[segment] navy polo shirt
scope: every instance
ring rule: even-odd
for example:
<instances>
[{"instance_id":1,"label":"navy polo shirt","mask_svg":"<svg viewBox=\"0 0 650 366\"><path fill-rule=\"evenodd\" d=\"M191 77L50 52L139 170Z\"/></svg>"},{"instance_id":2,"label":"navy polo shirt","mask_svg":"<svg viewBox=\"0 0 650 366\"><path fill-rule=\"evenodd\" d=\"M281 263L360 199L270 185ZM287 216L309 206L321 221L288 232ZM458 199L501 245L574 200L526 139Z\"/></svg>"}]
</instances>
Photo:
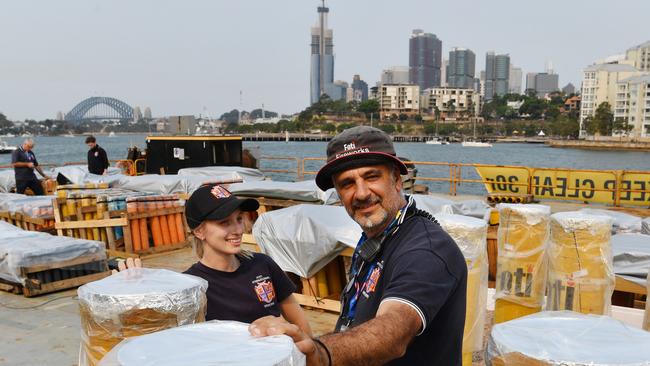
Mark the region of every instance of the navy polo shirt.
<instances>
[{"instance_id":1,"label":"navy polo shirt","mask_svg":"<svg viewBox=\"0 0 650 366\"><path fill-rule=\"evenodd\" d=\"M26 163L30 162L34 163L34 166L39 166L33 151L25 151L21 146L17 149L12 152L12 164L18 162L22 162ZM22 181L37 180L36 176L33 168L23 167L14 167L15 175L15 181Z\"/></svg>"},{"instance_id":2,"label":"navy polo shirt","mask_svg":"<svg viewBox=\"0 0 650 366\"><path fill-rule=\"evenodd\" d=\"M259 318L270 315L277 316L281 315L280 303L288 297L295 291L296 287L275 262L269 256L259 253L254 253L252 259L240 258L240 266L233 272L225 272L210 268L199 262L191 266L185 273L197 276L207 280L209 285L206 293L207 299L207 311L206 320L232 320L249 323Z\"/></svg>"},{"instance_id":3,"label":"navy polo shirt","mask_svg":"<svg viewBox=\"0 0 650 366\"><path fill-rule=\"evenodd\" d=\"M350 286L345 298L349 298L356 292L356 288L363 289L358 296L354 319L348 326L354 327L374 318L382 301L399 301L412 307L422 319L423 328L408 347L404 356L389 363L389 365L428 365L460 366L462 358L462 344L465 318L467 269L465 260L459 248L450 236L436 223L421 215L411 215L406 218L395 234L387 238L378 257L371 263L365 263L362 270L356 278L356 286ZM341 317L337 323L337 332L345 324L348 303L343 304ZM364 260L359 257L357 261Z\"/></svg>"}]
</instances>

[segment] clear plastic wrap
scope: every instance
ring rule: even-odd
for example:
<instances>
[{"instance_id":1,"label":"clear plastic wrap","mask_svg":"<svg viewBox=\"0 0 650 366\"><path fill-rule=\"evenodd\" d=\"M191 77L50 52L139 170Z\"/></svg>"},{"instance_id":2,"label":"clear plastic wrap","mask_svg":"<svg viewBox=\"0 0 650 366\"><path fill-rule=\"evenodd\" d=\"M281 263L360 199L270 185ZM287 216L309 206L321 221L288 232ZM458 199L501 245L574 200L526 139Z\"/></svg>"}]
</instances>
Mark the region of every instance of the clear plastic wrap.
<instances>
[{"instance_id":1,"label":"clear plastic wrap","mask_svg":"<svg viewBox=\"0 0 650 366\"><path fill-rule=\"evenodd\" d=\"M56 196L25 196L24 198L12 200L7 206L7 211L14 213L20 213L33 218L47 218L45 219L54 218L52 201Z\"/></svg>"},{"instance_id":2,"label":"clear plastic wrap","mask_svg":"<svg viewBox=\"0 0 650 366\"><path fill-rule=\"evenodd\" d=\"M487 239L487 223L483 220L467 216L444 214L436 214L435 217L446 232L452 237L463 253L468 267L466 314L463 341L463 360L471 365L472 353L482 350L487 299L488 279L488 263L486 243Z\"/></svg>"},{"instance_id":3,"label":"clear plastic wrap","mask_svg":"<svg viewBox=\"0 0 650 366\"><path fill-rule=\"evenodd\" d=\"M613 222L612 217L588 214L580 212L562 212L551 215L549 247L547 251L549 260L547 310L569 310L589 314L608 315L611 310L611 296L614 290L615 280L611 247L611 231Z\"/></svg>"},{"instance_id":4,"label":"clear plastic wrap","mask_svg":"<svg viewBox=\"0 0 650 366\"><path fill-rule=\"evenodd\" d=\"M445 198L441 198L434 196L429 195L413 194L412 196L415 201L418 208L426 211L432 214L444 213L449 214L453 214L454 212L452 207L454 203L454 201Z\"/></svg>"},{"instance_id":5,"label":"clear plastic wrap","mask_svg":"<svg viewBox=\"0 0 650 366\"><path fill-rule=\"evenodd\" d=\"M623 233L640 233L642 229L642 218L632 215L626 213L602 209L583 208L579 211L587 214L594 215L607 216L613 219L612 234Z\"/></svg>"},{"instance_id":6,"label":"clear plastic wrap","mask_svg":"<svg viewBox=\"0 0 650 366\"><path fill-rule=\"evenodd\" d=\"M544 303L547 268L545 252L548 243L550 206L531 204L500 204L496 206L499 211L499 225L497 238L498 252L496 277L495 312L495 322L499 323L540 311Z\"/></svg>"},{"instance_id":7,"label":"clear plastic wrap","mask_svg":"<svg viewBox=\"0 0 650 366\"><path fill-rule=\"evenodd\" d=\"M362 232L360 227L349 216L343 207L322 205L302 204L263 213L256 221L251 231L262 251L267 254L285 271L291 272L304 278L312 277L347 247L355 247Z\"/></svg>"},{"instance_id":8,"label":"clear plastic wrap","mask_svg":"<svg viewBox=\"0 0 650 366\"><path fill-rule=\"evenodd\" d=\"M288 199L307 202L324 202L327 198L326 193L318 188L314 180L306 180L308 181L292 182L266 181L253 181L242 183L237 183L229 185L228 189L236 196L242 196L261 197L281 199Z\"/></svg>"},{"instance_id":9,"label":"clear plastic wrap","mask_svg":"<svg viewBox=\"0 0 650 366\"><path fill-rule=\"evenodd\" d=\"M286 335L257 338L251 336L248 330L248 324L232 321L211 321L204 323L184 326L166 330L151 334L125 340L115 347L98 365L103 366L167 366L190 365L198 366L217 365L274 366L305 366L305 356L296 347L292 339Z\"/></svg>"},{"instance_id":10,"label":"clear plastic wrap","mask_svg":"<svg viewBox=\"0 0 650 366\"><path fill-rule=\"evenodd\" d=\"M15 173L13 169L7 169L5 170L0 170L0 192L6 193L10 192L11 189L15 187Z\"/></svg>"},{"instance_id":11,"label":"clear plastic wrap","mask_svg":"<svg viewBox=\"0 0 650 366\"><path fill-rule=\"evenodd\" d=\"M7 193L0 193L0 212L4 211L8 212L10 207L11 207L13 201L25 199L27 196L23 194Z\"/></svg>"},{"instance_id":12,"label":"clear plastic wrap","mask_svg":"<svg viewBox=\"0 0 650 366\"><path fill-rule=\"evenodd\" d=\"M83 239L78 239L62 236L55 236L45 233L22 230L3 222L0 228L0 278L10 282L24 284L26 280L21 272L21 267L26 267L70 260L86 255L97 254L100 259L105 259L105 243ZM5 229L6 224L18 230Z\"/></svg>"},{"instance_id":13,"label":"clear plastic wrap","mask_svg":"<svg viewBox=\"0 0 650 366\"><path fill-rule=\"evenodd\" d=\"M650 265L650 235L629 233L621 234L612 235L611 242L614 272L616 276L619 276L643 286L646 284L646 279Z\"/></svg>"},{"instance_id":14,"label":"clear plastic wrap","mask_svg":"<svg viewBox=\"0 0 650 366\"><path fill-rule=\"evenodd\" d=\"M645 331L650 331L650 300L646 294L646 305L643 324L643 329L647 330ZM650 269L647 275L646 282L647 294L650 294Z\"/></svg>"},{"instance_id":15,"label":"clear plastic wrap","mask_svg":"<svg viewBox=\"0 0 650 366\"><path fill-rule=\"evenodd\" d=\"M596 366L614 365L621 366L650 366L650 333L627 325L619 321L606 316L588 315L566 311L556 312L545 311L501 324L497 324L493 327L488 341L487 354L487 365L498 366Z\"/></svg>"},{"instance_id":16,"label":"clear plastic wrap","mask_svg":"<svg viewBox=\"0 0 650 366\"><path fill-rule=\"evenodd\" d=\"M92 282L82 286L78 289L82 330L82 342L79 360L80 365L96 365L104 355L125 338L147 334L174 327L205 321L207 281L197 277L162 269L135 268L120 272L98 281Z\"/></svg>"},{"instance_id":17,"label":"clear plastic wrap","mask_svg":"<svg viewBox=\"0 0 650 366\"><path fill-rule=\"evenodd\" d=\"M650 235L650 217L649 217L642 220L642 226L641 233L646 235Z\"/></svg>"},{"instance_id":18,"label":"clear plastic wrap","mask_svg":"<svg viewBox=\"0 0 650 366\"><path fill-rule=\"evenodd\" d=\"M223 181L232 180L230 181L240 180L244 182L257 181L265 180L264 173L257 169L235 166L207 166L203 167L196 167L179 169L177 173L178 176L197 176L208 177L213 180L217 181L221 180Z\"/></svg>"}]
</instances>

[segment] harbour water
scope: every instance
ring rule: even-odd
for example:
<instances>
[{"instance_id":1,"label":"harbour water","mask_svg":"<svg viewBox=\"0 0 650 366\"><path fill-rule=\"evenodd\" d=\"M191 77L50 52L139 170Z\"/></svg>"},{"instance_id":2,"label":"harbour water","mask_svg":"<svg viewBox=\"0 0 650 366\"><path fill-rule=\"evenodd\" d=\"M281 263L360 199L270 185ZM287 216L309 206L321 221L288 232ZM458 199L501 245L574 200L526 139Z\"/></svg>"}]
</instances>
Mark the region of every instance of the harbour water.
<instances>
[{"instance_id":1,"label":"harbour water","mask_svg":"<svg viewBox=\"0 0 650 366\"><path fill-rule=\"evenodd\" d=\"M463 147L459 144L441 145L430 145L422 143L396 143L396 149L399 156L415 161L424 161L458 163L469 163L579 169L616 170L650 170L650 152L620 151L601 151L551 148L542 144L498 143L491 148L473 148ZM58 136L56 137L35 137L35 152L40 163L49 163L60 165L66 162L82 162L86 160L87 147L84 143L85 136L68 137ZM326 142L244 142L244 147L256 149L261 156L305 158L325 156ZM129 134L112 137L97 136L99 145L106 149L110 160L125 159L129 146L146 147L146 134ZM449 167L418 166L418 176L439 177L449 177ZM296 170L296 161L271 160L262 159L260 164L262 169L266 168ZM484 188L480 185L465 184L459 188L459 193L472 194L485 194ZM428 183L432 191L444 192L448 191L448 184L442 182ZM295 180L295 174L270 174L275 180ZM463 178L478 178L473 168L463 168ZM305 165L307 171L316 171L323 162L315 161ZM23 138L19 137L6 138L2 138L11 145L19 145ZM2 154L0 158L0 165L10 164L10 154Z\"/></svg>"}]
</instances>

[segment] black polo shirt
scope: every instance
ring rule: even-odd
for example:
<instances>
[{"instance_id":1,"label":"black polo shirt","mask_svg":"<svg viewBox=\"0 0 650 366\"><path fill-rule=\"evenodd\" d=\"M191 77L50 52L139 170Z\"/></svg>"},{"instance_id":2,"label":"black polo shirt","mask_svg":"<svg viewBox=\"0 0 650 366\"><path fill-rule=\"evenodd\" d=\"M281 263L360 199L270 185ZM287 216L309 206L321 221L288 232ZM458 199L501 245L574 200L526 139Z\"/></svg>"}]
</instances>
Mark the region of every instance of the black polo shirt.
<instances>
[{"instance_id":1,"label":"black polo shirt","mask_svg":"<svg viewBox=\"0 0 650 366\"><path fill-rule=\"evenodd\" d=\"M103 148L99 147L99 145L95 145L95 147L88 150L87 158L88 162L88 169L90 173L99 175L103 174L104 170L109 167L109 163L106 152Z\"/></svg>"},{"instance_id":2,"label":"black polo shirt","mask_svg":"<svg viewBox=\"0 0 650 366\"><path fill-rule=\"evenodd\" d=\"M19 162L26 163L30 162L34 163L34 166L39 166L33 151L25 151L21 146L12 152L12 164ZM23 181L38 180L34 172L34 168L22 167L15 167L14 169L16 181Z\"/></svg>"},{"instance_id":3,"label":"black polo shirt","mask_svg":"<svg viewBox=\"0 0 650 366\"><path fill-rule=\"evenodd\" d=\"M423 365L460 366L462 362L462 343L465 317L467 270L465 259L453 239L436 223L421 215L413 215L414 207L408 210L406 218L394 235L388 237L382 245L382 249L377 259L370 263L365 263L364 268L357 277L357 286L351 286L345 297L350 298L355 292L357 287L363 289L358 297L354 319L349 326L354 327L374 318L382 301L398 301L413 307L421 317L424 328L408 347L405 355L401 358L392 361L388 365ZM348 303L344 302L336 330L340 331L345 319Z\"/></svg>"},{"instance_id":4,"label":"black polo shirt","mask_svg":"<svg viewBox=\"0 0 650 366\"><path fill-rule=\"evenodd\" d=\"M259 253L254 253L252 259L240 258L241 264L235 272L225 272L213 269L198 262L188 269L185 273L200 277L208 281L209 285L206 293L207 297L207 313L206 320L233 320L250 323L259 318L270 315L281 316L281 311L279 304L295 291L296 287L275 262L269 256Z\"/></svg>"}]
</instances>

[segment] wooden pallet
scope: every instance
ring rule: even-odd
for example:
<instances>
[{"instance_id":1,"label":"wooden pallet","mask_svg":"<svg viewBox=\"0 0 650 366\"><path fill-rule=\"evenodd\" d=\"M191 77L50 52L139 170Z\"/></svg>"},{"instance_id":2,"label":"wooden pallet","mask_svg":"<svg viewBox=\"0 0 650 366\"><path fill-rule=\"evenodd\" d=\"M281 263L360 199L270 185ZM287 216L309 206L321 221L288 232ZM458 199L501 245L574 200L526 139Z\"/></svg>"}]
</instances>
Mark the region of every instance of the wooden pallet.
<instances>
[{"instance_id":1,"label":"wooden pallet","mask_svg":"<svg viewBox=\"0 0 650 366\"><path fill-rule=\"evenodd\" d=\"M66 198L57 198L53 200L55 219L55 226L58 236L74 236L73 232L78 233L81 238L95 240L87 235L87 231L78 229L100 229L105 233L107 249L110 256L127 257L142 257L147 255L175 250L189 246L186 240L179 242L157 247L152 246L146 249L134 250L130 225L131 220L144 219L173 214L179 214L184 215L184 207L174 207L157 209L153 211L130 213L123 210L115 211L104 211L104 219L76 220L77 217L84 217L84 214L97 212L96 206L83 207L76 207L76 214L62 217L61 210L61 205L65 204ZM121 227L123 231L123 237L117 240L112 229L116 227ZM184 221L185 234L189 232L187 225Z\"/></svg>"},{"instance_id":2,"label":"wooden pallet","mask_svg":"<svg viewBox=\"0 0 650 366\"><path fill-rule=\"evenodd\" d=\"M26 297L30 297L76 287L91 282L107 277L112 273L108 268L106 259L103 259L100 254L89 254L71 260L54 262L20 268L21 276L25 279L25 283L21 284L4 281L0 281L0 290L11 292L17 294L22 294Z\"/></svg>"}]
</instances>

